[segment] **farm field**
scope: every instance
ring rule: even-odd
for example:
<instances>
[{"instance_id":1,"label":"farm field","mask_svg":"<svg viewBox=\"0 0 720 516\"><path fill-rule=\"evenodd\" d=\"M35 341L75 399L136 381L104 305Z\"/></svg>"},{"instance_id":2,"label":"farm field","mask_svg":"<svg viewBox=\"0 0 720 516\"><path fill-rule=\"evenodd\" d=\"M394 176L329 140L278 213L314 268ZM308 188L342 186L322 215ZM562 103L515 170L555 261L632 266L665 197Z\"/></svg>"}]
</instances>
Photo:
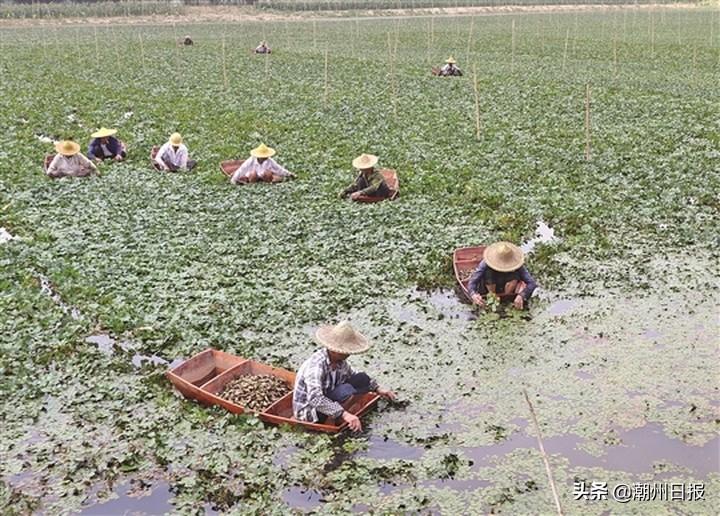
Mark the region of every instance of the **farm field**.
<instances>
[{"instance_id":1,"label":"farm field","mask_svg":"<svg viewBox=\"0 0 720 516\"><path fill-rule=\"evenodd\" d=\"M523 390L533 402L563 509L568 514L681 512L707 515L720 504L718 271L720 159L720 9L611 12L151 26L0 28L0 280L0 419L0 505L9 513L221 512L279 514L292 511L472 514L493 512L550 513L556 511ZM349 361L397 391L403 403L382 403L364 419L364 432L333 437L277 427L184 400L163 376L169 365L211 347L293 370L316 348L311 336L317 325L348 318L376 344L370 352ZM478 313L453 291L452 250L499 239L527 243L528 265L541 286L528 312ZM51 181L42 175L41 162L55 138L73 138L83 144L99 126L115 126L130 149L126 163L101 165L102 178ZM363 151L380 155L380 165L398 169L402 195L394 202L355 206L336 197L353 176L350 161ZM703 501L576 501L575 482L660 483L704 484ZM262 141L278 150L278 161L299 177L279 185L231 186L218 170L220 160L244 156ZM191 173L163 174L151 170L147 154L177 129L200 164ZM429 72L453 54L466 76L441 80ZM253 56L249 50L264 38L274 47L272 56ZM197 45L177 48L175 40L188 33ZM585 121L589 85L589 147Z\"/></svg>"}]
</instances>

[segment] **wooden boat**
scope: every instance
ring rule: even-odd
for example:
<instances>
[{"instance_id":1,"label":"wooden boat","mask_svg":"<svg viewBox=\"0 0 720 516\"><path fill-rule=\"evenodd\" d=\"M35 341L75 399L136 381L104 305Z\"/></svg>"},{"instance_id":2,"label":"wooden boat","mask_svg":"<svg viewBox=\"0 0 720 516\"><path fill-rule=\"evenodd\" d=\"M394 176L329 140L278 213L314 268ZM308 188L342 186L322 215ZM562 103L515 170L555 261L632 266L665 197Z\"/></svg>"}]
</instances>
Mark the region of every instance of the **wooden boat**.
<instances>
[{"instance_id":1,"label":"wooden boat","mask_svg":"<svg viewBox=\"0 0 720 516\"><path fill-rule=\"evenodd\" d=\"M243 164L245 160L228 160L220 162L220 166L221 171L226 177L231 177L238 168Z\"/></svg>"},{"instance_id":2,"label":"wooden boat","mask_svg":"<svg viewBox=\"0 0 720 516\"><path fill-rule=\"evenodd\" d=\"M155 159L159 150L159 146L153 146L150 153L150 159L151 165L155 170L160 171L161 171L161 169L157 163L156 164Z\"/></svg>"},{"instance_id":3,"label":"wooden boat","mask_svg":"<svg viewBox=\"0 0 720 516\"><path fill-rule=\"evenodd\" d=\"M391 200L395 200L399 194L399 180L396 171L392 169L381 169L380 171L384 177L385 181L389 188L391 193L389 197L377 197L362 195L355 199L356 202L369 203L381 202L387 199Z\"/></svg>"},{"instance_id":4,"label":"wooden boat","mask_svg":"<svg viewBox=\"0 0 720 516\"><path fill-rule=\"evenodd\" d=\"M460 287L468 300L472 300L469 293L469 282L472 274L483 259L486 246L476 246L456 249L453 254L453 266L456 278ZM516 294L503 294L499 296L502 301L512 301Z\"/></svg>"},{"instance_id":5,"label":"wooden boat","mask_svg":"<svg viewBox=\"0 0 720 516\"><path fill-rule=\"evenodd\" d=\"M259 412L248 409L217 396L227 383L243 375L251 375L268 374L282 379L292 391L296 376L294 372L271 366L213 349L208 349L199 353L166 373L167 378L184 396L209 405L218 405L233 413L254 413L262 420L271 424L286 424L303 427L312 430L330 433L338 433L348 425L341 420L335 424L324 424L299 421L293 417L292 404L292 392L273 402L270 406ZM379 396L375 392L354 396L343 404L348 411L360 417L366 413L377 403Z\"/></svg>"},{"instance_id":6,"label":"wooden boat","mask_svg":"<svg viewBox=\"0 0 720 516\"><path fill-rule=\"evenodd\" d=\"M50 165L56 154L49 154L44 157L43 165L43 169L47 174L47 171Z\"/></svg>"},{"instance_id":7,"label":"wooden boat","mask_svg":"<svg viewBox=\"0 0 720 516\"><path fill-rule=\"evenodd\" d=\"M438 67L431 67L431 75L434 76L440 76L441 69Z\"/></svg>"}]
</instances>

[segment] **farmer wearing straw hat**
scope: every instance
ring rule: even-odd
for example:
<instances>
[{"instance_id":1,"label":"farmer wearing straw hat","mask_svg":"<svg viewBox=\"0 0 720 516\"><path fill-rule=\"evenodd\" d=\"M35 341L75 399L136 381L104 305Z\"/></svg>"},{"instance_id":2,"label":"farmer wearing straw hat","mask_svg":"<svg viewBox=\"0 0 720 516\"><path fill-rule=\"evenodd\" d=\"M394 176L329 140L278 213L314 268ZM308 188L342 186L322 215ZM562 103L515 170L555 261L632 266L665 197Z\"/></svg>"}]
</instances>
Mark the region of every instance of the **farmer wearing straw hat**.
<instances>
[{"instance_id":1,"label":"farmer wearing straw hat","mask_svg":"<svg viewBox=\"0 0 720 516\"><path fill-rule=\"evenodd\" d=\"M48 166L46 172L48 176L53 178L70 177L82 177L87 176L93 173L98 173L96 166L90 160L80 153L80 145L72 141L60 141L55 144L55 148L57 153Z\"/></svg>"},{"instance_id":2,"label":"farmer wearing straw hat","mask_svg":"<svg viewBox=\"0 0 720 516\"><path fill-rule=\"evenodd\" d=\"M519 247L509 242L500 241L488 246L485 250L483 259L479 264L472 276L469 283L469 291L473 302L481 306L485 304L484 296L490 293L509 295L515 294L513 304L518 309L524 308L537 286L536 282L524 265L524 253Z\"/></svg>"},{"instance_id":3,"label":"farmer wearing straw hat","mask_svg":"<svg viewBox=\"0 0 720 516\"><path fill-rule=\"evenodd\" d=\"M274 149L266 146L264 143L255 148L250 151L251 157L243 162L243 163L234 173L231 178L232 184L247 183L253 183L258 181L271 182L279 182L286 178L295 176L277 163L272 157L275 153Z\"/></svg>"},{"instance_id":4,"label":"farmer wearing straw hat","mask_svg":"<svg viewBox=\"0 0 720 516\"><path fill-rule=\"evenodd\" d=\"M117 161L122 161L126 156L126 152L124 146L115 136L117 130L103 127L91 135L93 139L89 145L88 154L88 158L97 162L111 158Z\"/></svg>"},{"instance_id":5,"label":"farmer wearing straw hat","mask_svg":"<svg viewBox=\"0 0 720 516\"><path fill-rule=\"evenodd\" d=\"M358 417L344 410L341 404L355 394L361 394L373 391L385 398L393 400L396 396L394 392L380 389L377 382L364 373L354 371L346 360L349 355L363 353L371 347L366 337L353 329L350 323L344 321L335 326L327 325L319 327L315 334L316 341L325 347L316 352L302 364L296 376L293 397L293 412L296 419L304 421L328 423L338 419L347 423L351 430L360 431L362 427Z\"/></svg>"},{"instance_id":6,"label":"farmer wearing straw hat","mask_svg":"<svg viewBox=\"0 0 720 516\"><path fill-rule=\"evenodd\" d=\"M354 183L342 191L340 197L346 197L349 195L352 200L356 200L360 196L366 196L384 198L390 197L391 192L381 172L374 167L378 161L378 157L370 154L363 154L353 160L352 166L360 171Z\"/></svg>"},{"instance_id":7,"label":"farmer wearing straw hat","mask_svg":"<svg viewBox=\"0 0 720 516\"><path fill-rule=\"evenodd\" d=\"M271 50L267 45L265 41L261 41L259 45L253 51L257 54L271 54Z\"/></svg>"},{"instance_id":8,"label":"farmer wearing straw hat","mask_svg":"<svg viewBox=\"0 0 720 516\"><path fill-rule=\"evenodd\" d=\"M456 65L455 67L456 61L451 55L445 62L446 63L440 70L439 75L447 77L448 76L463 76L462 72Z\"/></svg>"},{"instance_id":9,"label":"farmer wearing straw hat","mask_svg":"<svg viewBox=\"0 0 720 516\"><path fill-rule=\"evenodd\" d=\"M184 143L181 135L176 132L171 135L168 142L164 143L158 151L155 157L155 162L160 169L174 172L185 169L190 170L195 166L196 160L190 160L188 154L188 150Z\"/></svg>"},{"instance_id":10,"label":"farmer wearing straw hat","mask_svg":"<svg viewBox=\"0 0 720 516\"><path fill-rule=\"evenodd\" d=\"M183 45L188 46L192 46L194 43L190 35L186 35L183 40Z\"/></svg>"}]
</instances>

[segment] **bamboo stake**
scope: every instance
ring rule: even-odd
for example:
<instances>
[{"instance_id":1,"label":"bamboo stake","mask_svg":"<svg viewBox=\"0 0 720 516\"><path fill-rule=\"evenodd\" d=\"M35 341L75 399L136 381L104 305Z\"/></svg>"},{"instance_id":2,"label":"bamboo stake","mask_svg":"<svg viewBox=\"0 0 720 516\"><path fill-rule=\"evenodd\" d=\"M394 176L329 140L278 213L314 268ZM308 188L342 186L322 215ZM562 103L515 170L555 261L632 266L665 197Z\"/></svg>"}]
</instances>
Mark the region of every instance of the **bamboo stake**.
<instances>
[{"instance_id":1,"label":"bamboo stake","mask_svg":"<svg viewBox=\"0 0 720 516\"><path fill-rule=\"evenodd\" d=\"M589 82L586 86L585 109L585 132L586 140L585 153L585 157L586 161L589 161L591 156L591 129L590 106L590 85Z\"/></svg>"},{"instance_id":2,"label":"bamboo stake","mask_svg":"<svg viewBox=\"0 0 720 516\"><path fill-rule=\"evenodd\" d=\"M317 24L316 20L313 20L313 44L314 50L317 50Z\"/></svg>"},{"instance_id":3,"label":"bamboo stake","mask_svg":"<svg viewBox=\"0 0 720 516\"><path fill-rule=\"evenodd\" d=\"M475 63L473 66L473 83L475 106L475 110L476 140L480 142L481 132L480 115L479 92L478 82L477 75L477 66Z\"/></svg>"},{"instance_id":4,"label":"bamboo stake","mask_svg":"<svg viewBox=\"0 0 720 516\"><path fill-rule=\"evenodd\" d=\"M475 16L471 17L471 21L468 36L466 54L466 59L470 60L470 53L473 37L474 28L474 24Z\"/></svg>"},{"instance_id":5,"label":"bamboo stake","mask_svg":"<svg viewBox=\"0 0 720 516\"><path fill-rule=\"evenodd\" d=\"M618 73L618 62L617 43L617 39L615 36L613 39L613 71L614 77L617 77Z\"/></svg>"},{"instance_id":6,"label":"bamboo stake","mask_svg":"<svg viewBox=\"0 0 720 516\"><path fill-rule=\"evenodd\" d=\"M515 44L515 21L513 18L511 25L511 71L514 72L514 68Z\"/></svg>"},{"instance_id":7,"label":"bamboo stake","mask_svg":"<svg viewBox=\"0 0 720 516\"><path fill-rule=\"evenodd\" d=\"M434 17L435 16L431 17L431 45L434 45L435 38L434 27Z\"/></svg>"},{"instance_id":8,"label":"bamboo stake","mask_svg":"<svg viewBox=\"0 0 720 516\"><path fill-rule=\"evenodd\" d=\"M228 79L226 61L226 46L225 35L223 31L222 38L222 54L223 76L223 80L224 88L227 92L228 88Z\"/></svg>"},{"instance_id":9,"label":"bamboo stake","mask_svg":"<svg viewBox=\"0 0 720 516\"><path fill-rule=\"evenodd\" d=\"M116 37L114 29L111 24L110 29L113 41L113 45L116 55L117 64L119 69L122 69L121 62L120 64L121 59L118 47L118 43Z\"/></svg>"},{"instance_id":10,"label":"bamboo stake","mask_svg":"<svg viewBox=\"0 0 720 516\"><path fill-rule=\"evenodd\" d=\"M655 53L655 25L654 16L652 12L651 13L651 56L654 57Z\"/></svg>"},{"instance_id":11,"label":"bamboo stake","mask_svg":"<svg viewBox=\"0 0 720 516\"><path fill-rule=\"evenodd\" d=\"M97 27L94 27L94 38L95 42L96 62L98 62L99 64L100 60L99 45L97 31Z\"/></svg>"},{"instance_id":12,"label":"bamboo stake","mask_svg":"<svg viewBox=\"0 0 720 516\"><path fill-rule=\"evenodd\" d=\"M563 516L563 513L559 498L555 484L547 454L545 451L537 418L533 406L525 389L523 389L523 393L529 408L531 416L537 435L538 446L540 450L551 489L558 516Z\"/></svg>"},{"instance_id":13,"label":"bamboo stake","mask_svg":"<svg viewBox=\"0 0 720 516\"><path fill-rule=\"evenodd\" d=\"M564 48L563 59L562 70L564 73L566 64L568 47L569 35L570 30L569 27L566 31L566 35Z\"/></svg>"},{"instance_id":14,"label":"bamboo stake","mask_svg":"<svg viewBox=\"0 0 720 516\"><path fill-rule=\"evenodd\" d=\"M140 32L139 30L138 34L140 46L141 61L142 63L143 69L146 70L145 55L144 48L144 44L142 34L141 30Z\"/></svg>"},{"instance_id":15,"label":"bamboo stake","mask_svg":"<svg viewBox=\"0 0 720 516\"><path fill-rule=\"evenodd\" d=\"M327 106L328 94L328 87L329 89L328 82L328 48L326 47L325 51L324 74L324 89L323 104L325 108Z\"/></svg>"}]
</instances>

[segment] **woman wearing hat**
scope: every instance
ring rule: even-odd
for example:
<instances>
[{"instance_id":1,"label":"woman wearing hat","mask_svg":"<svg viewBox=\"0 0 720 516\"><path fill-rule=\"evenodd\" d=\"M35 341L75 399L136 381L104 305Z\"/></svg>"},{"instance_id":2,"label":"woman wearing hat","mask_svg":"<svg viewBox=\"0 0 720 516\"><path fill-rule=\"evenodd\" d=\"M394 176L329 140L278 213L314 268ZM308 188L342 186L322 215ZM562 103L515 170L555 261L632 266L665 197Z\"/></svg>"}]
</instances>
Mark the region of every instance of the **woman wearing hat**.
<instances>
[{"instance_id":1,"label":"woman wearing hat","mask_svg":"<svg viewBox=\"0 0 720 516\"><path fill-rule=\"evenodd\" d=\"M366 373L355 373L346 360L349 355L362 353L369 349L370 344L367 338L353 329L349 322L342 322L335 326L326 325L319 328L315 334L316 341L325 347L317 351L302 364L296 376L293 397L293 412L296 419L304 421L329 423L338 420L346 422L351 430L360 431L362 427L358 417L344 409L341 404L355 394L360 394L374 391L381 396L390 399L395 399L395 392L380 389L376 381L370 378Z\"/></svg>"},{"instance_id":2,"label":"woman wearing hat","mask_svg":"<svg viewBox=\"0 0 720 516\"><path fill-rule=\"evenodd\" d=\"M468 288L473 302L481 306L485 304L484 296L490 293L509 295L515 294L513 304L518 309L524 308L536 287L537 283L524 265L524 253L520 248L510 242L498 242L488 246L485 250L483 259L471 277Z\"/></svg>"},{"instance_id":3,"label":"woman wearing hat","mask_svg":"<svg viewBox=\"0 0 720 516\"><path fill-rule=\"evenodd\" d=\"M155 157L155 162L160 169L174 172L185 169L190 170L195 166L196 162L189 159L187 146L185 146L181 135L176 132L171 135L168 142L164 143L158 151Z\"/></svg>"},{"instance_id":4,"label":"woman wearing hat","mask_svg":"<svg viewBox=\"0 0 720 516\"><path fill-rule=\"evenodd\" d=\"M352 161L352 166L360 171L354 183L341 192L341 197L346 197L349 195L352 200L355 200L362 195L366 196L384 198L390 197L391 192L381 172L374 167L378 161L378 156L367 154L363 154Z\"/></svg>"},{"instance_id":5,"label":"woman wearing hat","mask_svg":"<svg viewBox=\"0 0 720 516\"><path fill-rule=\"evenodd\" d=\"M250 151L251 157L243 162L243 163L234 173L231 178L232 184L247 183L253 183L258 181L273 182L281 181L286 178L295 176L277 163L272 157L275 153L274 149L267 146L261 143L258 147Z\"/></svg>"},{"instance_id":6,"label":"woman wearing hat","mask_svg":"<svg viewBox=\"0 0 720 516\"><path fill-rule=\"evenodd\" d=\"M455 66L456 62L454 58L451 56L444 62L446 63L440 70L439 76L461 76L463 75L460 69Z\"/></svg>"},{"instance_id":7,"label":"woman wearing hat","mask_svg":"<svg viewBox=\"0 0 720 516\"><path fill-rule=\"evenodd\" d=\"M88 158L97 162L111 158L117 161L123 160L126 156L126 152L123 144L114 136L118 130L103 128L91 134L92 139L89 145L88 154Z\"/></svg>"},{"instance_id":8,"label":"woman wearing hat","mask_svg":"<svg viewBox=\"0 0 720 516\"><path fill-rule=\"evenodd\" d=\"M80 153L80 145L72 141L63 141L55 143L55 147L57 153L47 168L46 173L49 177L55 178L68 177L83 177L94 173L98 173L97 168L90 160Z\"/></svg>"},{"instance_id":9,"label":"woman wearing hat","mask_svg":"<svg viewBox=\"0 0 720 516\"><path fill-rule=\"evenodd\" d=\"M259 45L253 51L257 54L271 54L271 50L267 45L265 41L261 41Z\"/></svg>"}]
</instances>

